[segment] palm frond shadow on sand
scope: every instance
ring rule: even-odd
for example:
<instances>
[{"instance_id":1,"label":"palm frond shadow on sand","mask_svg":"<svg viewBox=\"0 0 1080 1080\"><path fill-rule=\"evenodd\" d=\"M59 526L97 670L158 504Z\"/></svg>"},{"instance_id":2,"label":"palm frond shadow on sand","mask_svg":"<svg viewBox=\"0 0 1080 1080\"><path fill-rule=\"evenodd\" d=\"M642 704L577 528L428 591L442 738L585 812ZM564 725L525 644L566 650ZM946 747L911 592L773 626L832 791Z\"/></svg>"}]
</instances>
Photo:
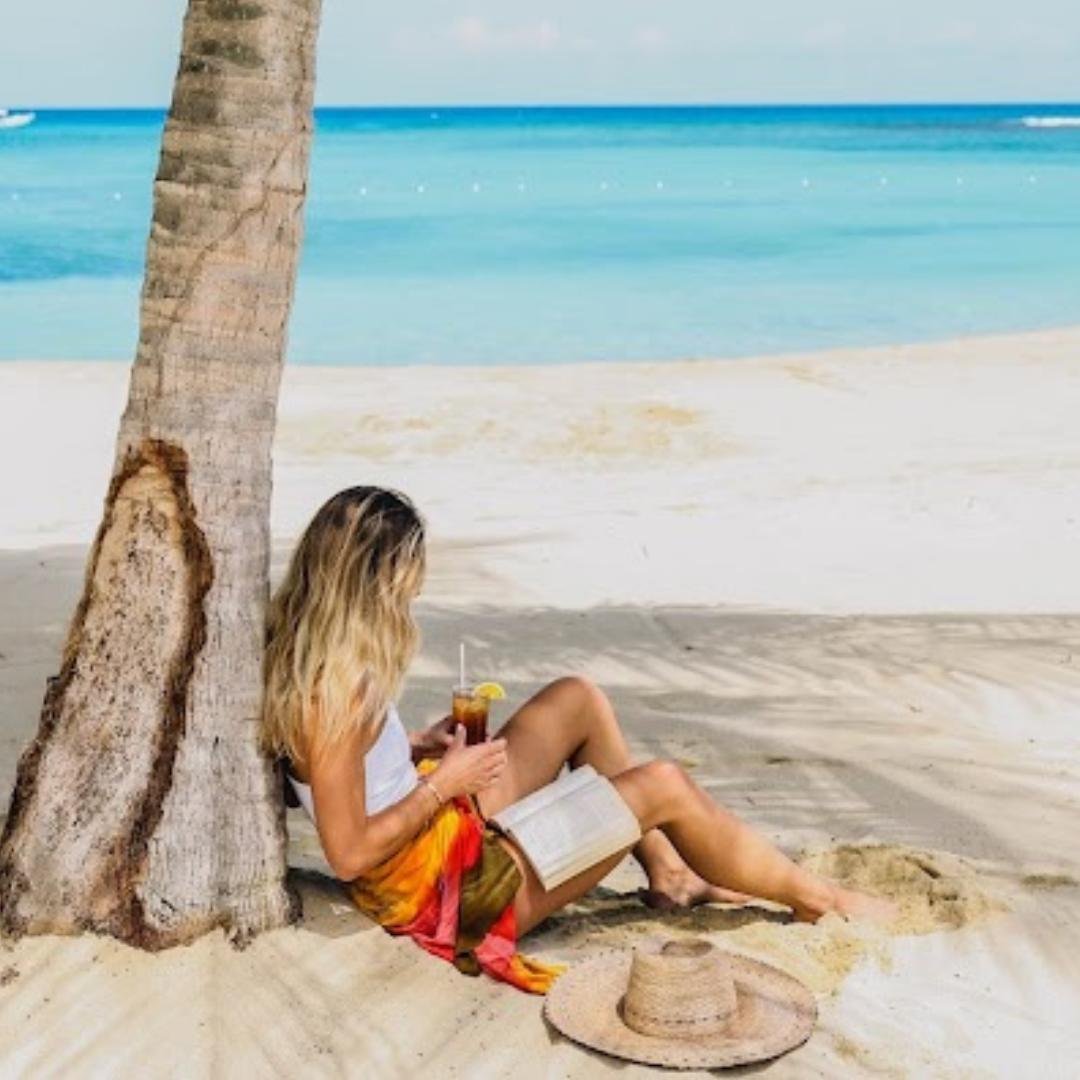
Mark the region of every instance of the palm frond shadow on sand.
<instances>
[{"instance_id":1,"label":"palm frond shadow on sand","mask_svg":"<svg viewBox=\"0 0 1080 1080\"><path fill-rule=\"evenodd\" d=\"M466 634L476 671L502 679L511 691L511 708L552 678L574 671L588 674L608 692L640 757L663 756L680 760L711 794L790 851L866 839L952 853L967 858L1015 892L1034 859L1046 853L1045 830L1056 821L1067 836L1077 787L1075 770L1019 751L984 724L988 695L1007 695L1009 709L1035 723L1047 709L1075 708L1080 699L1080 674L1067 659L1080 653L1080 618L1064 616L821 616L708 608L603 607L580 611L473 609L466 611L427 607L422 613L428 671L420 664L403 701L403 714L427 718L442 714L449 672L429 674L440 658L455 658L458 638ZM1031 926L1039 951L1054 970L1073 966L1038 918ZM628 903L597 918L655 920L655 912ZM1056 869L1068 876L1080 870L1075 857Z\"/></svg>"},{"instance_id":2,"label":"palm frond shadow on sand","mask_svg":"<svg viewBox=\"0 0 1080 1080\"><path fill-rule=\"evenodd\" d=\"M691 909L658 910L643 903L637 891L621 891L599 885L580 900L546 919L530 933L553 944L562 939L572 940L588 936L590 931L601 925L605 931L621 928L640 930L646 928L659 934L669 931L708 933L725 933L756 923L788 924L792 921L791 913L756 904L739 905L704 905Z\"/></svg>"}]
</instances>

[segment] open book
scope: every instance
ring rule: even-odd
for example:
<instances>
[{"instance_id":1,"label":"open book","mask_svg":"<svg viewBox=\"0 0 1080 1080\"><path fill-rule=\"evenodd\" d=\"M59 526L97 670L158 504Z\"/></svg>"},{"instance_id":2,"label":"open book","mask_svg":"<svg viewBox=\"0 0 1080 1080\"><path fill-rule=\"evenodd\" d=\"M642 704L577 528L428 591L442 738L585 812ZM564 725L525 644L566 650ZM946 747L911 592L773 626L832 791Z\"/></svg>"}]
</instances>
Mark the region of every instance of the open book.
<instances>
[{"instance_id":1,"label":"open book","mask_svg":"<svg viewBox=\"0 0 1080 1080\"><path fill-rule=\"evenodd\" d=\"M608 779L600 775L590 766L584 765L507 807L491 819L491 823L516 841L546 890L550 890L610 855L637 842L641 836L638 820Z\"/></svg>"}]
</instances>

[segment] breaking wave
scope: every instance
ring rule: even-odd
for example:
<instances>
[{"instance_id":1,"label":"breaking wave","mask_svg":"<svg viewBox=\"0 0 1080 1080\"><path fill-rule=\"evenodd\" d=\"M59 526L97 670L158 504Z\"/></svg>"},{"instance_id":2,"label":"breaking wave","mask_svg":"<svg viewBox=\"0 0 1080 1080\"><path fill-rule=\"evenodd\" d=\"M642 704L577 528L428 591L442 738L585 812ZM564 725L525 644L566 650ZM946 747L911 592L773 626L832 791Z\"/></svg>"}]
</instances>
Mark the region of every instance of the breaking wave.
<instances>
[{"instance_id":1,"label":"breaking wave","mask_svg":"<svg viewBox=\"0 0 1080 1080\"><path fill-rule=\"evenodd\" d=\"M1080 116L1054 116L1025 116L1018 122L1025 127L1032 128L1063 128L1080 127Z\"/></svg>"}]
</instances>

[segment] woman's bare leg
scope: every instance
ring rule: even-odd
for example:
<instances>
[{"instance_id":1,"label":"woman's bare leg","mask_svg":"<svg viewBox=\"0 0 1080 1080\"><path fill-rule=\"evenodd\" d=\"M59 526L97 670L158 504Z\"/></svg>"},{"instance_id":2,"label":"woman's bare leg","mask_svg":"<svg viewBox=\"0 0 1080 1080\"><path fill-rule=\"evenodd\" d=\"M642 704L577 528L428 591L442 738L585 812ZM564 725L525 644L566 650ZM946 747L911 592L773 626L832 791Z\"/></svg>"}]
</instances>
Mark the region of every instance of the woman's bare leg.
<instances>
[{"instance_id":1,"label":"woman's bare leg","mask_svg":"<svg viewBox=\"0 0 1080 1080\"><path fill-rule=\"evenodd\" d=\"M588 679L570 675L550 683L519 708L497 734L508 739L508 766L498 783L478 796L482 812L488 817L554 779L566 762L575 767L588 763L602 775L613 777L633 767L631 755L612 705L603 691ZM633 852L649 879L650 892L680 905L701 902L745 902L753 897L704 881L688 867L661 829L648 830Z\"/></svg>"},{"instance_id":2,"label":"woman's bare leg","mask_svg":"<svg viewBox=\"0 0 1080 1080\"><path fill-rule=\"evenodd\" d=\"M628 851L622 851L573 877L551 891L546 891L522 854L510 842L504 842L522 871L523 883L516 895L514 903L517 935L521 936L532 930L547 917L585 895L598 884L622 861Z\"/></svg>"},{"instance_id":3,"label":"woman's bare leg","mask_svg":"<svg viewBox=\"0 0 1080 1080\"><path fill-rule=\"evenodd\" d=\"M681 767L669 761L656 761L631 769L613 778L614 783L645 829L662 828L691 868L708 882L728 882L740 890L790 906L798 920L813 922L828 912L886 922L896 915L896 907L891 902L840 887L798 866L745 822L716 804L704 791L697 787ZM525 933L557 909L586 893L622 856L616 856L548 893L525 865L525 881L514 901L519 933Z\"/></svg>"}]
</instances>

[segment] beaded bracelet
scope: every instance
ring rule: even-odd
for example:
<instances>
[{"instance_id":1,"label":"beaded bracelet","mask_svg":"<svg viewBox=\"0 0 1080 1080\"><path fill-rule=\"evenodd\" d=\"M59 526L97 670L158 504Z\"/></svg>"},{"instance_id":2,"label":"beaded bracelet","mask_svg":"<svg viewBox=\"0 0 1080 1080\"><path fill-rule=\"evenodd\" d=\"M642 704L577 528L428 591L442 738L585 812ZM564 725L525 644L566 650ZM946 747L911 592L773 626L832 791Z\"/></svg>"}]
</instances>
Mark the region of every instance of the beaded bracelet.
<instances>
[{"instance_id":1,"label":"beaded bracelet","mask_svg":"<svg viewBox=\"0 0 1080 1080\"><path fill-rule=\"evenodd\" d=\"M436 807L429 816L429 820L437 811L443 807L445 800L432 781L426 776L422 776L418 778L418 782L426 787L434 796L436 800Z\"/></svg>"}]
</instances>

